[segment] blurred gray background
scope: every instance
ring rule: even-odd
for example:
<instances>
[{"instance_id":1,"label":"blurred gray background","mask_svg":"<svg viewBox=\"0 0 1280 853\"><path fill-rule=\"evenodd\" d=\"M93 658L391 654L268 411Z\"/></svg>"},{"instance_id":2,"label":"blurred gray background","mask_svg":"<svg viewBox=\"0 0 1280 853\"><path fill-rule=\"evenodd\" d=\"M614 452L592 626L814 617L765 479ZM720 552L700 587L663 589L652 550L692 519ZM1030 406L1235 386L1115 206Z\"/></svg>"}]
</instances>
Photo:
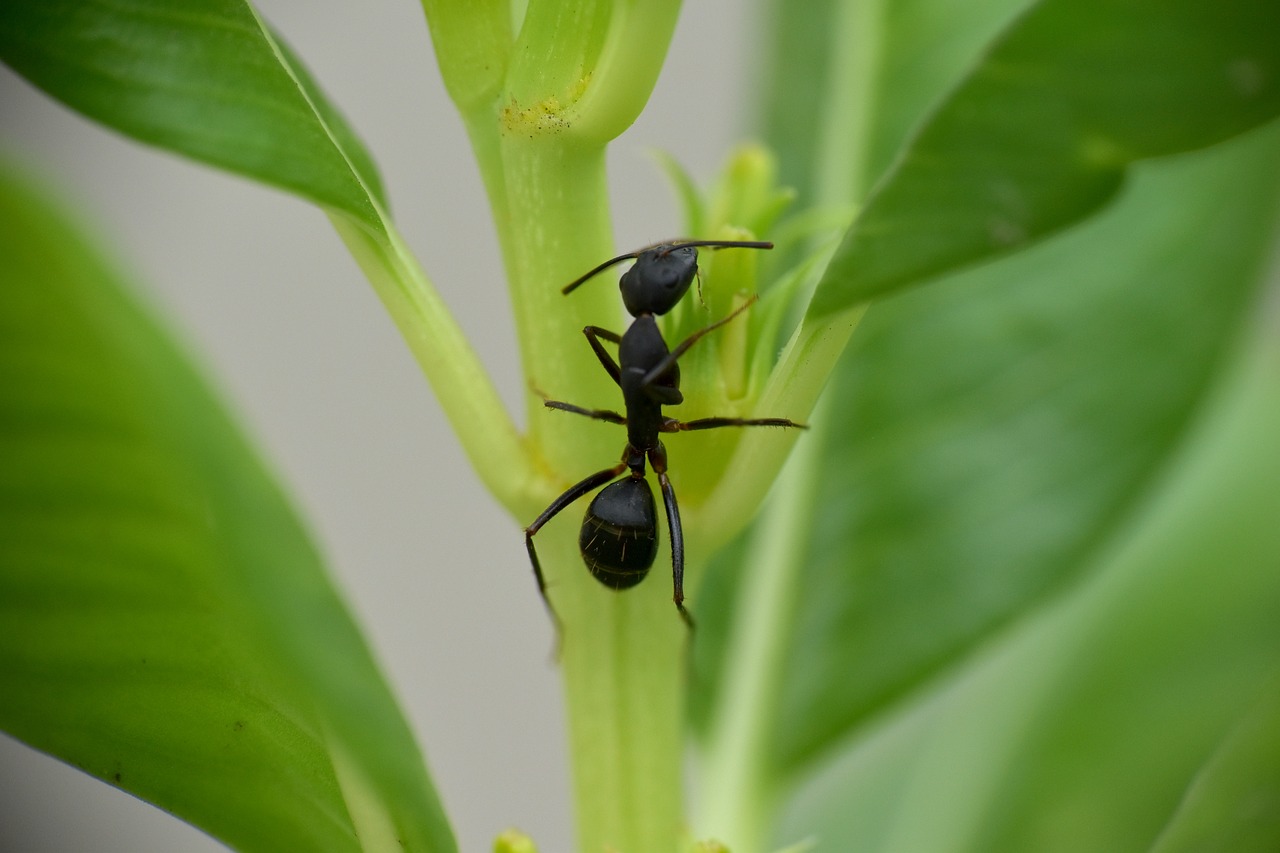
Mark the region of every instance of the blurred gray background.
<instances>
[{"instance_id":1,"label":"blurred gray background","mask_svg":"<svg viewBox=\"0 0 1280 853\"><path fill-rule=\"evenodd\" d=\"M486 851L499 831L513 825L531 834L545 853L572 849L572 822L558 671L549 663L552 633L529 572L519 524L498 507L477 482L416 366L378 301L321 213L300 200L130 142L79 118L0 66L0 153L48 180L80 212L203 366L307 518L419 739L463 851ZM465 329L517 419L522 388L500 263L481 187L462 128L440 83L420 5L412 0L358 4L322 0L260 0L258 7L293 45L369 146L381 169L402 232ZM754 82L749 24L738 4L715 0L686 4L663 75L642 119L612 146L609 160L619 251L673 236L680 230L678 209L646 152L666 148L705 184L745 123L739 109ZM0 851L206 851L221 845L166 814L0 735Z\"/></svg>"}]
</instances>

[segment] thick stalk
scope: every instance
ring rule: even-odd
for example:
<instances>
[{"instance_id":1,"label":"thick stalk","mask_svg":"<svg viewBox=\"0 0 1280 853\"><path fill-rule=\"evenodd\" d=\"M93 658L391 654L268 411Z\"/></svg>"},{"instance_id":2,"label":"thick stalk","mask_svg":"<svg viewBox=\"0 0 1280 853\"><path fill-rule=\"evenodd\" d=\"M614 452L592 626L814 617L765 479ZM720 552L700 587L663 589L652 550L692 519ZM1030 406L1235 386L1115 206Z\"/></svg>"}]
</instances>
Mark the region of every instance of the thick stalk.
<instances>
[{"instance_id":1,"label":"thick stalk","mask_svg":"<svg viewBox=\"0 0 1280 853\"><path fill-rule=\"evenodd\" d=\"M683 652L685 630L670 599L670 584L662 579L668 558L661 555L649 582L620 594L598 584L583 567L576 543L585 503L567 509L537 535L536 542L553 604L565 628L561 649L580 851L675 851L682 830ZM603 148L508 132L501 141L507 207L511 217L506 253L522 354L531 385L548 395L591 407L618 408L618 390L591 353L581 331L585 324L601 324L621 330L616 283L600 281L564 297L559 288L612 253L605 189ZM615 426L547 409L531 394L528 431L531 446L541 449L546 479L536 505L524 512L526 523L572 481L614 464L621 455L626 435Z\"/></svg>"},{"instance_id":2,"label":"thick stalk","mask_svg":"<svg viewBox=\"0 0 1280 853\"><path fill-rule=\"evenodd\" d=\"M617 3L595 0L576 4L529 2L513 42L499 3L481 2L470 12L463 5L424 1L439 50L441 69L465 119L491 201L508 276L522 361L530 390L590 408L619 408L619 391L591 353L581 331L589 323L622 331L616 282L600 281L564 297L559 288L614 253L606 193L604 145L633 121L653 88L677 16L678 0ZM682 722L685 630L670 601L670 586L655 579L620 595L597 584L582 566L576 543L583 507L573 506L541 530L536 541L550 597L564 627L561 650L581 851L653 853L676 850L682 827ZM626 439L617 427L544 408L536 392L528 395L527 444L539 473L508 507L526 524L570 483L617 462Z\"/></svg>"},{"instance_id":3,"label":"thick stalk","mask_svg":"<svg viewBox=\"0 0 1280 853\"><path fill-rule=\"evenodd\" d=\"M579 851L634 853L676 851L683 832L684 655L687 632L671 601L669 581L663 577L664 556L660 557L650 580L622 593L607 589L589 577L578 558L576 536L580 516L554 530L550 552L560 561L572 562L586 582L563 585L554 601L566 625L561 648L575 794Z\"/></svg>"},{"instance_id":4,"label":"thick stalk","mask_svg":"<svg viewBox=\"0 0 1280 853\"><path fill-rule=\"evenodd\" d=\"M603 146L567 143L543 133L529 137L514 130L503 135L501 145L508 224L499 230L508 238L504 250L522 362L531 387L554 398L589 406L615 408L618 404L618 390L592 354L581 330L590 323L618 328L619 302L615 286L606 278L565 296L560 288L613 252ZM619 458L624 439L607 425L546 410L535 393L528 396L528 434L531 445L542 449L548 469L563 478L574 478L606 466Z\"/></svg>"}]
</instances>

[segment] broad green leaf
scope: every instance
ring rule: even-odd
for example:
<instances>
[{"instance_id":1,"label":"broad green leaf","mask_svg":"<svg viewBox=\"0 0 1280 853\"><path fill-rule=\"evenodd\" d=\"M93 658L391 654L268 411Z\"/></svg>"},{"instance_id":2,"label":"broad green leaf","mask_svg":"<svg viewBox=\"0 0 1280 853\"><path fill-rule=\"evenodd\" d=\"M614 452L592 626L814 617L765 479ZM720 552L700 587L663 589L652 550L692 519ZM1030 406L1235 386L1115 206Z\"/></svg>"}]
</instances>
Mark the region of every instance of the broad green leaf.
<instances>
[{"instance_id":1,"label":"broad green leaf","mask_svg":"<svg viewBox=\"0 0 1280 853\"><path fill-rule=\"evenodd\" d=\"M378 208L387 209L373 160L288 47L268 30L251 6L240 0L43 0L0 4L0 59L53 97L85 115L134 138L290 191L321 205L345 213L377 232L383 231Z\"/></svg>"},{"instance_id":2,"label":"broad green leaf","mask_svg":"<svg viewBox=\"0 0 1280 853\"><path fill-rule=\"evenodd\" d=\"M844 240L816 293L810 311L820 316L1024 245L1096 212L1116 193L1131 161L1205 147L1280 115L1280 5L1268 0L1172 0L1157 5L1133 0L1042 0L1013 25L917 135Z\"/></svg>"},{"instance_id":3,"label":"broad green leaf","mask_svg":"<svg viewBox=\"0 0 1280 853\"><path fill-rule=\"evenodd\" d=\"M1252 320L1262 270L1273 250L1280 197L1280 128L1273 126L1211 150L1143 167L1114 207L1089 224L1017 256L879 304L868 313L830 390L833 429L815 504L819 508L802 562L793 644L788 651L774 743L776 765L790 768L813 758L852 728L889 708L1085 571L1096 548L1111 540L1181 447L1187 429L1213 399L1224 361Z\"/></svg>"},{"instance_id":4,"label":"broad green leaf","mask_svg":"<svg viewBox=\"0 0 1280 853\"><path fill-rule=\"evenodd\" d=\"M275 484L182 355L134 303L96 252L30 190L3 176L0 187L0 457L0 725L16 737L190 821L235 848L249 850L455 849L411 734L354 624L328 581L312 543Z\"/></svg>"},{"instance_id":5,"label":"broad green leaf","mask_svg":"<svg viewBox=\"0 0 1280 853\"><path fill-rule=\"evenodd\" d=\"M1194 779L1177 811L1152 849L1153 853L1209 853L1228 850L1234 853L1268 853L1280 848L1280 684L1279 680L1272 683L1258 702L1242 717Z\"/></svg>"},{"instance_id":6,"label":"broad green leaf","mask_svg":"<svg viewBox=\"0 0 1280 853\"><path fill-rule=\"evenodd\" d=\"M876 727L808 787L783 838L801 832L823 838L819 850L1008 851L1150 850L1197 805L1197 787L1218 774L1254 776L1265 766L1274 803L1276 732L1274 718L1280 597L1280 458L1274 438L1280 431L1280 349L1273 303L1227 360L1214 393L1147 499L1133 509L1126 524L1091 556L1092 570L1084 581L1003 632L952 677L917 697L908 711ZM1268 805L1255 797L1269 789L1246 786L1236 790L1256 799L1232 803L1225 821L1200 825L1200 849L1239 850L1235 816ZM1248 758L1239 752L1245 744L1262 750Z\"/></svg>"}]
</instances>

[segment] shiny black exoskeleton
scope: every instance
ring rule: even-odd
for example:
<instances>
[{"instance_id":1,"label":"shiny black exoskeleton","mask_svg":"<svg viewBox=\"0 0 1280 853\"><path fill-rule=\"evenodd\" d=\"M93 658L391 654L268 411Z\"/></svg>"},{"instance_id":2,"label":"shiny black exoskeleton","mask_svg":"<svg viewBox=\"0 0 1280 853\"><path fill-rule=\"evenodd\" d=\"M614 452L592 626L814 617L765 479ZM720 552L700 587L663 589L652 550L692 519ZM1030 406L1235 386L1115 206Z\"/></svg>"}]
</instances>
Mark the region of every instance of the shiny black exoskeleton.
<instances>
[{"instance_id":1,"label":"shiny black exoskeleton","mask_svg":"<svg viewBox=\"0 0 1280 853\"><path fill-rule=\"evenodd\" d=\"M622 391L625 415L609 410L589 410L562 401L546 400L545 406L627 426L628 442L618 465L597 472L566 490L525 530L526 544L541 595L551 608L533 538L540 529L570 503L605 485L588 507L578 540L585 564L598 581L616 590L630 588L643 580L654 563L658 548L656 505L646 474L646 460L659 481L671 537L673 601L687 624L693 624L683 603L683 537L678 505L667 472L666 450L658 434L732 426L804 427L784 418L749 419L714 417L684 422L663 415L662 407L682 403L678 359L703 336L733 319L749 306L749 302L722 319L698 331L669 351L655 318L673 309L697 277L697 247L772 249L772 243L736 241L690 241L661 244L612 258L563 288L566 294L615 263L634 258L637 262L621 277L620 288L626 309L634 320L623 336L593 325L583 331L597 358ZM618 345L617 361L605 348L602 340Z\"/></svg>"}]
</instances>

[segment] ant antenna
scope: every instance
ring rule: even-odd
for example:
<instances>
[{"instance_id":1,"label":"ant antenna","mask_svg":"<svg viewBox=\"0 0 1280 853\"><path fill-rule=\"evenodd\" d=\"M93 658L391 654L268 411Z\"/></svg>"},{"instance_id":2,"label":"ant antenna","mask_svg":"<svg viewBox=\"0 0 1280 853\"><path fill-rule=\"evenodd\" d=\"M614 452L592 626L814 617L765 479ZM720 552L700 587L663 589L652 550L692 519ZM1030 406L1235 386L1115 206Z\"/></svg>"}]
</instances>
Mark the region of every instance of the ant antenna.
<instances>
[{"instance_id":1,"label":"ant antenna","mask_svg":"<svg viewBox=\"0 0 1280 853\"><path fill-rule=\"evenodd\" d=\"M766 241L725 241L705 240L703 241L687 241L664 244L660 243L632 252L620 255L599 265L564 287L561 293L566 295L596 275L614 265L623 261L637 258L646 251L660 250L664 253L681 248L710 248L714 250L724 248L743 248L772 249L774 244Z\"/></svg>"}]
</instances>

